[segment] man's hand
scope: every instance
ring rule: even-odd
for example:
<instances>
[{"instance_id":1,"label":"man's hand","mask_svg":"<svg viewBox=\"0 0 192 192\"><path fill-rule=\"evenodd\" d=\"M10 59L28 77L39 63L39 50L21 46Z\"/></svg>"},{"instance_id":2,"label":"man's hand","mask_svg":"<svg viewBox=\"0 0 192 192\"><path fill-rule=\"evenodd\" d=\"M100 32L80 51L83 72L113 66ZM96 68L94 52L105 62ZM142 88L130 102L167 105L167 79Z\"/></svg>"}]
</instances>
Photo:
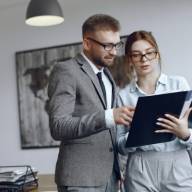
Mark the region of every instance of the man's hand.
<instances>
[{"instance_id":1,"label":"man's hand","mask_svg":"<svg viewBox=\"0 0 192 192\"><path fill-rule=\"evenodd\" d=\"M128 126L129 126L132 120L135 109L136 108L130 107L123 106L125 107L114 108L113 111L114 120L116 124L122 124Z\"/></svg>"},{"instance_id":2,"label":"man's hand","mask_svg":"<svg viewBox=\"0 0 192 192\"><path fill-rule=\"evenodd\" d=\"M165 114L165 117L167 118L160 118L156 119L159 121L156 124L161 126L165 129L159 130L154 131L157 133L171 133L178 137L179 138L183 140L187 140L190 136L190 132L188 128L188 118L190 113L192 109L192 108L189 108L186 112L183 118L179 119L169 114Z\"/></svg>"}]
</instances>

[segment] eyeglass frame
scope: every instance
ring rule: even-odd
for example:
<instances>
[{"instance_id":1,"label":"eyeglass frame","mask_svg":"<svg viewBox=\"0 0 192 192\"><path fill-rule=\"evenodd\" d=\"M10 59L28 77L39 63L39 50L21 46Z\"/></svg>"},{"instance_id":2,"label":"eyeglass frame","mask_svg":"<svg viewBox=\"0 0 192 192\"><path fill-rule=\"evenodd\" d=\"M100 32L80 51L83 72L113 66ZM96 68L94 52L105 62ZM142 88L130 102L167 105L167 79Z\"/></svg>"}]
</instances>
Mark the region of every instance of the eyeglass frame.
<instances>
[{"instance_id":1,"label":"eyeglass frame","mask_svg":"<svg viewBox=\"0 0 192 192\"><path fill-rule=\"evenodd\" d=\"M156 58L158 53L158 51L154 50L155 51L151 51L144 53L146 54L142 54L138 53L140 54L136 54L134 55L139 55L140 57L140 59L135 62L139 62L143 60L143 56L144 57L149 61L150 61ZM154 58L150 59L145 55L149 54L150 53L155 53L155 54ZM131 59L134 60L132 57L134 54L130 54Z\"/></svg>"},{"instance_id":2,"label":"eyeglass frame","mask_svg":"<svg viewBox=\"0 0 192 192\"><path fill-rule=\"evenodd\" d=\"M87 37L87 39L92 41L93 42L94 42L99 45L103 47L105 49L103 50L109 51L113 50L115 48L117 50L118 50L123 46L123 42L121 41L115 44L111 43L102 43L90 37ZM107 49L107 46L112 46L110 48L108 47Z\"/></svg>"}]
</instances>

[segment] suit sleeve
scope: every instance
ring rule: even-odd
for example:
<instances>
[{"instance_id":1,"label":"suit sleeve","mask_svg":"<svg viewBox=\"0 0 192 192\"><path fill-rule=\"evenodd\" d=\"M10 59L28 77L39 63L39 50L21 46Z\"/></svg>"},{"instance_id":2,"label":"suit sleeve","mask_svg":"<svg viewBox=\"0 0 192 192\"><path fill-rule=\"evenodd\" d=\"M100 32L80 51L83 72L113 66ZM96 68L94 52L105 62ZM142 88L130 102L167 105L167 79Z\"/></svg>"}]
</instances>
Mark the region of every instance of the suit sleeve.
<instances>
[{"instance_id":1,"label":"suit sleeve","mask_svg":"<svg viewBox=\"0 0 192 192\"><path fill-rule=\"evenodd\" d=\"M57 64L54 68L50 77L49 85L48 89L49 103L49 121L51 133L52 137L57 140L61 140L76 139L85 137L96 133L101 131L106 130L105 118L105 114L104 110L93 112L95 113L90 113L79 115L74 115L74 108L75 110L77 84L74 72L73 67L69 66L73 63L60 63L62 64ZM87 107L92 107L91 105Z\"/></svg>"}]
</instances>

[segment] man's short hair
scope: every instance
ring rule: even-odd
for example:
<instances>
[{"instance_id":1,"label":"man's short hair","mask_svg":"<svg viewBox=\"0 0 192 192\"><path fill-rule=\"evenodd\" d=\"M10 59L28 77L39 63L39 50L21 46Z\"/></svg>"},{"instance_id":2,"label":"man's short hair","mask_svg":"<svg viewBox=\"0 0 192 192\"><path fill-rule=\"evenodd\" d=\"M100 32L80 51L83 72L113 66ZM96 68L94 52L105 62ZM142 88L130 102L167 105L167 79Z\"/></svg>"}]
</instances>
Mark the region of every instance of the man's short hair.
<instances>
[{"instance_id":1,"label":"man's short hair","mask_svg":"<svg viewBox=\"0 0 192 192\"><path fill-rule=\"evenodd\" d=\"M106 31L111 30L115 32L121 31L120 30L120 24L118 20L109 15L101 14L96 14L90 17L83 23L82 28L82 32L83 38L85 34L90 33L94 33L96 31L102 30Z\"/></svg>"}]
</instances>

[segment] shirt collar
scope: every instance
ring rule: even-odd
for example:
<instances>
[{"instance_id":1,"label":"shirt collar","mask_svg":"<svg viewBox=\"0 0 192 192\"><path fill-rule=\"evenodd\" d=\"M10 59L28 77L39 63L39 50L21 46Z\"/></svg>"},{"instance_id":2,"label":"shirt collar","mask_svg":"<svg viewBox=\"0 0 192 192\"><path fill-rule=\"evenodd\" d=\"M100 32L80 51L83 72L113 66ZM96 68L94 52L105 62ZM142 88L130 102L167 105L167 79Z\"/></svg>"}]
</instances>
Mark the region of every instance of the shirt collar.
<instances>
[{"instance_id":1,"label":"shirt collar","mask_svg":"<svg viewBox=\"0 0 192 192\"><path fill-rule=\"evenodd\" d=\"M168 76L162 73L159 78L158 83L165 85L167 84L168 80Z\"/></svg>"},{"instance_id":2,"label":"shirt collar","mask_svg":"<svg viewBox=\"0 0 192 192\"><path fill-rule=\"evenodd\" d=\"M90 65L94 72L96 74L100 72L104 72L103 71L104 68L100 69L100 70L94 65L92 61L90 61L90 59L82 52L81 54Z\"/></svg>"},{"instance_id":3,"label":"shirt collar","mask_svg":"<svg viewBox=\"0 0 192 192\"><path fill-rule=\"evenodd\" d=\"M167 75L166 75L162 73L161 74L157 82L157 86L161 85L159 84L166 85L168 80L168 79ZM135 80L132 80L130 84L130 92L134 92L138 90L139 88Z\"/></svg>"}]
</instances>

